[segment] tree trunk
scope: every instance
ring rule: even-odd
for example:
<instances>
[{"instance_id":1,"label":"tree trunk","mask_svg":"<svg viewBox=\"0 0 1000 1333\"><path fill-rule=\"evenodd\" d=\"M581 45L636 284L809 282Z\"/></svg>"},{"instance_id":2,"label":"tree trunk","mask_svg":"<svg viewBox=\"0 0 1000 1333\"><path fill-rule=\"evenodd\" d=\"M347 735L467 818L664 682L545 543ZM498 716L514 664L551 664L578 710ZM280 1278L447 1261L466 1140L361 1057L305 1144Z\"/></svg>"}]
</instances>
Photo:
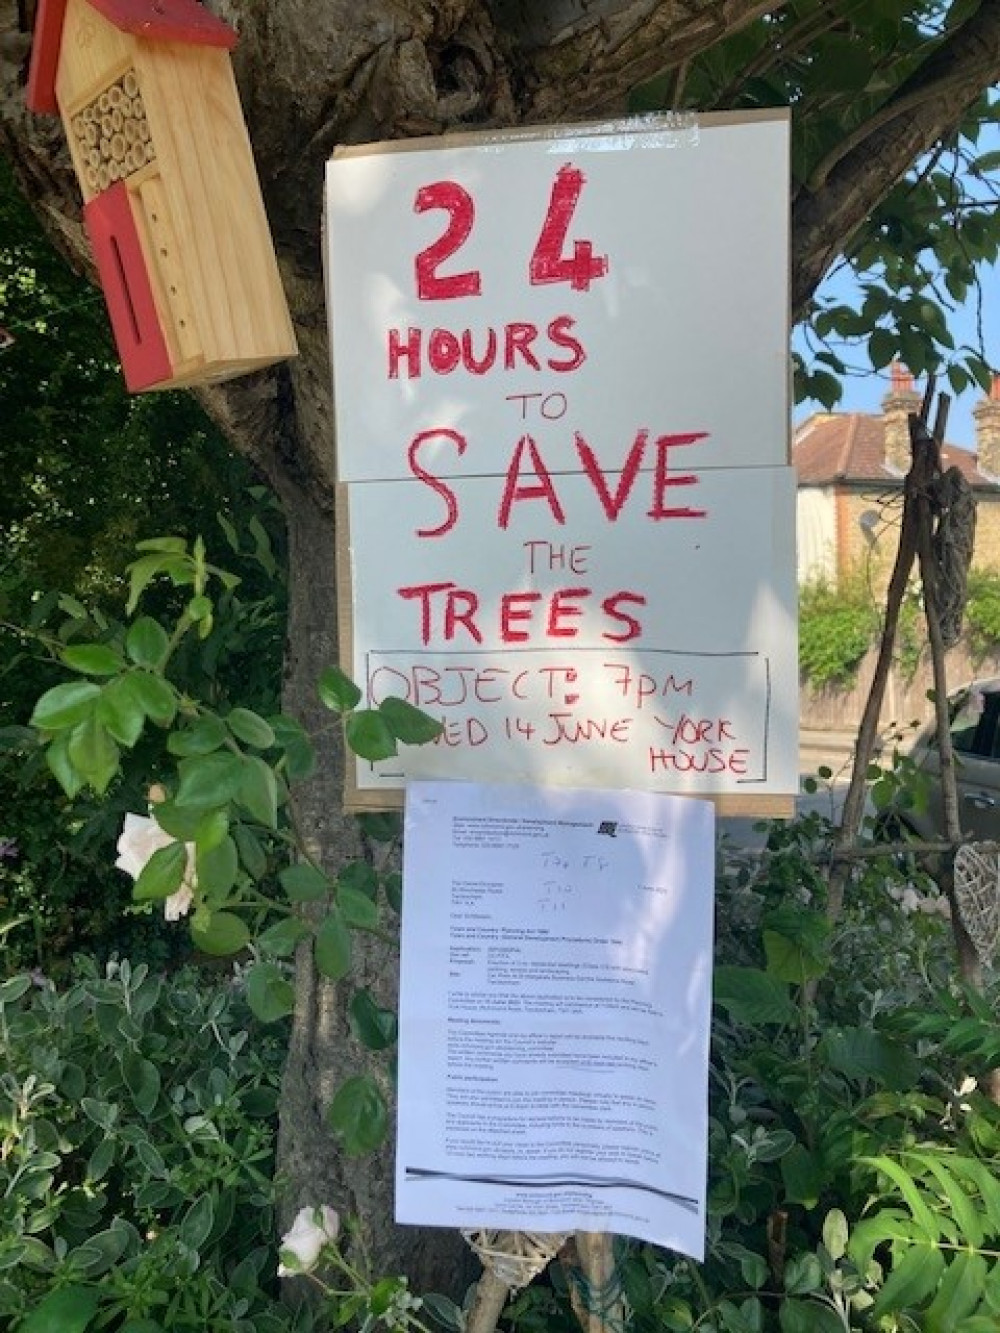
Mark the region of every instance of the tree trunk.
<instances>
[{"instance_id":1,"label":"tree trunk","mask_svg":"<svg viewBox=\"0 0 1000 1333\"><path fill-rule=\"evenodd\" d=\"M637 83L674 70L679 91L687 64L749 23L785 8L775 0L373 0L208 0L240 32L235 67L301 351L294 363L198 395L236 448L257 464L283 501L290 541L290 619L285 684L286 707L311 730L319 760L315 776L296 793L297 819L315 853L333 870L363 850L354 822L340 812L343 771L338 725L315 697L316 676L337 659L333 430L320 234L323 164L335 145L462 129L620 114ZM284 1218L304 1203L329 1203L364 1220L375 1264L384 1272L407 1270L419 1290L461 1287L465 1276L456 1234L392 1226L391 1147L373 1159L345 1161L323 1123L330 1096L343 1077L359 1071L364 1055L349 1035L341 991L319 977L306 953L298 961L297 1004L282 1103L280 1173L287 1182ZM793 288L797 315L848 236L922 151L955 126L963 108L1000 75L1000 5L987 4L938 49L937 65L913 78L898 109L889 95L868 135L859 134L822 178L802 184L793 200ZM56 244L77 267L90 268L77 191L59 124L26 113L23 92L33 6L29 0L0 0L0 145ZM365 936L357 940L354 982L369 985L382 1004L394 1003L398 974L393 951Z\"/></svg>"}]
</instances>

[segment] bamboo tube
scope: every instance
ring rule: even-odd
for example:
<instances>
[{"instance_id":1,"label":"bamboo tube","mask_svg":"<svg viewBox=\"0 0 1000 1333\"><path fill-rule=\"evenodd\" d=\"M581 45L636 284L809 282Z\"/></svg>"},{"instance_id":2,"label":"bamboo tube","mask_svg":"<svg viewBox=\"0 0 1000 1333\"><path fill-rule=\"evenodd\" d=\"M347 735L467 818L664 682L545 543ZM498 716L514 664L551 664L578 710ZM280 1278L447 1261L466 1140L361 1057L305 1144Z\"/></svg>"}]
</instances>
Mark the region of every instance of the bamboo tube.
<instances>
[{"instance_id":1,"label":"bamboo tube","mask_svg":"<svg viewBox=\"0 0 1000 1333\"><path fill-rule=\"evenodd\" d=\"M113 134L121 131L123 123L123 116L121 110L116 108L111 112L110 116Z\"/></svg>"},{"instance_id":2,"label":"bamboo tube","mask_svg":"<svg viewBox=\"0 0 1000 1333\"><path fill-rule=\"evenodd\" d=\"M112 111L120 108L124 100L124 94L120 84L114 84L108 90L107 94L109 101L109 105Z\"/></svg>"},{"instance_id":3,"label":"bamboo tube","mask_svg":"<svg viewBox=\"0 0 1000 1333\"><path fill-rule=\"evenodd\" d=\"M110 110L110 102L107 92L100 94L97 100L97 108L101 116L107 115Z\"/></svg>"},{"instance_id":4,"label":"bamboo tube","mask_svg":"<svg viewBox=\"0 0 1000 1333\"><path fill-rule=\"evenodd\" d=\"M86 142L89 147L94 148L98 145L99 133L98 126L92 121L85 124L85 130L84 137Z\"/></svg>"},{"instance_id":5,"label":"bamboo tube","mask_svg":"<svg viewBox=\"0 0 1000 1333\"><path fill-rule=\"evenodd\" d=\"M129 174L139 171L145 164L145 152L139 147L134 147L129 152L126 158L126 168Z\"/></svg>"},{"instance_id":6,"label":"bamboo tube","mask_svg":"<svg viewBox=\"0 0 1000 1333\"><path fill-rule=\"evenodd\" d=\"M145 144L145 157L147 162L151 162L155 161L156 156L154 144L150 141Z\"/></svg>"},{"instance_id":7,"label":"bamboo tube","mask_svg":"<svg viewBox=\"0 0 1000 1333\"><path fill-rule=\"evenodd\" d=\"M98 188L98 173L96 169L88 164L85 169L85 177L86 183L89 189L96 192Z\"/></svg>"},{"instance_id":8,"label":"bamboo tube","mask_svg":"<svg viewBox=\"0 0 1000 1333\"><path fill-rule=\"evenodd\" d=\"M87 161L89 166L95 170L99 169L102 160L100 151L95 147L90 150L87 155Z\"/></svg>"},{"instance_id":9,"label":"bamboo tube","mask_svg":"<svg viewBox=\"0 0 1000 1333\"><path fill-rule=\"evenodd\" d=\"M112 159L108 164L108 169L109 178L112 183L119 181L123 175L122 164Z\"/></svg>"},{"instance_id":10,"label":"bamboo tube","mask_svg":"<svg viewBox=\"0 0 1000 1333\"><path fill-rule=\"evenodd\" d=\"M148 122L144 119L140 122L139 129L139 137L144 143L148 143L151 137Z\"/></svg>"},{"instance_id":11,"label":"bamboo tube","mask_svg":"<svg viewBox=\"0 0 1000 1333\"><path fill-rule=\"evenodd\" d=\"M133 118L129 118L124 121L123 128L123 132L126 142L130 145L134 145L140 141L139 130L139 123Z\"/></svg>"},{"instance_id":12,"label":"bamboo tube","mask_svg":"<svg viewBox=\"0 0 1000 1333\"><path fill-rule=\"evenodd\" d=\"M109 140L114 132L110 112L102 116L100 123L100 128L102 139Z\"/></svg>"},{"instance_id":13,"label":"bamboo tube","mask_svg":"<svg viewBox=\"0 0 1000 1333\"><path fill-rule=\"evenodd\" d=\"M98 167L97 175L98 183L97 187L99 191L105 190L111 182L110 179L109 168L103 164Z\"/></svg>"},{"instance_id":14,"label":"bamboo tube","mask_svg":"<svg viewBox=\"0 0 1000 1333\"><path fill-rule=\"evenodd\" d=\"M114 135L110 141L110 154L112 159L119 163L124 162L127 150L127 146L124 136L120 133Z\"/></svg>"},{"instance_id":15,"label":"bamboo tube","mask_svg":"<svg viewBox=\"0 0 1000 1333\"><path fill-rule=\"evenodd\" d=\"M143 121L146 119L146 114L144 104L141 98L137 96L133 100L131 106L132 113L138 120Z\"/></svg>"},{"instance_id":16,"label":"bamboo tube","mask_svg":"<svg viewBox=\"0 0 1000 1333\"><path fill-rule=\"evenodd\" d=\"M125 95L130 98L136 98L139 90L138 81L134 73L130 70L125 73L122 80L122 85Z\"/></svg>"}]
</instances>

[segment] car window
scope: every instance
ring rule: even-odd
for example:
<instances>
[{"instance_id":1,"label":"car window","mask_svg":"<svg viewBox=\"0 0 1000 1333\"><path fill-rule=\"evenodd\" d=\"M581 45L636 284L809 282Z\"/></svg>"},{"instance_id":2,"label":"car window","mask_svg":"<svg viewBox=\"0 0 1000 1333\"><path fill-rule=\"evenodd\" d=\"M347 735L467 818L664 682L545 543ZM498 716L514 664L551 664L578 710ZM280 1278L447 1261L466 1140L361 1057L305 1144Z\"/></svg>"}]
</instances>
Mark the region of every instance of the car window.
<instances>
[{"instance_id":1,"label":"car window","mask_svg":"<svg viewBox=\"0 0 1000 1333\"><path fill-rule=\"evenodd\" d=\"M953 747L957 753L971 755L1000 762L1000 729L997 724L1000 719L1000 692L994 690L988 691L973 687L960 697L951 725L951 736Z\"/></svg>"}]
</instances>

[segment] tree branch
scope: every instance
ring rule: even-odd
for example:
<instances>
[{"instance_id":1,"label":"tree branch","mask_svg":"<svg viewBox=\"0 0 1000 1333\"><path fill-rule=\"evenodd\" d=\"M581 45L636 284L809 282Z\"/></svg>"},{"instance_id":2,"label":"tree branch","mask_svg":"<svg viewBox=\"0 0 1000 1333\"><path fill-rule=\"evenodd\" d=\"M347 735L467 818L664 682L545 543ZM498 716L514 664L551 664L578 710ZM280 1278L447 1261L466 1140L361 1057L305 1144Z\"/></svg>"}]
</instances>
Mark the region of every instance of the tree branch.
<instances>
[{"instance_id":1,"label":"tree branch","mask_svg":"<svg viewBox=\"0 0 1000 1333\"><path fill-rule=\"evenodd\" d=\"M982 92L1000 79L1000 5L990 3L982 5L900 88L893 99L837 149L835 159L821 165L808 186L802 188L793 205L792 224L793 274L792 303L793 319L799 319L824 273L846 246L852 234L897 181L938 139L954 130L965 111Z\"/></svg>"},{"instance_id":2,"label":"tree branch","mask_svg":"<svg viewBox=\"0 0 1000 1333\"><path fill-rule=\"evenodd\" d=\"M561 0L549 5L530 4L523 0L490 0L497 24L512 42L512 79L518 95L520 119L542 122L624 110L626 94L636 86L691 59L725 37L783 5L775 0Z\"/></svg>"}]
</instances>

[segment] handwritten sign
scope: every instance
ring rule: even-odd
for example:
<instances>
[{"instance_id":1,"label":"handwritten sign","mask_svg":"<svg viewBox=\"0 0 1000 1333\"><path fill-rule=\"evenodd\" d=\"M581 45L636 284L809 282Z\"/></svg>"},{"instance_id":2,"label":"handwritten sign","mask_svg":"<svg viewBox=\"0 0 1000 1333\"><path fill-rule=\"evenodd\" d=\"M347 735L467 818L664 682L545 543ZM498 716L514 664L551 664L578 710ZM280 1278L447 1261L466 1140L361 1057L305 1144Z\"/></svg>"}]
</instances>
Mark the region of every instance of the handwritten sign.
<instances>
[{"instance_id":1,"label":"handwritten sign","mask_svg":"<svg viewBox=\"0 0 1000 1333\"><path fill-rule=\"evenodd\" d=\"M443 720L441 741L352 773L350 804L391 805L414 776L641 788L728 797L730 809L777 809L797 787L794 480L787 462L787 116L707 117L686 127L658 121L349 149L327 164L327 252L341 501L345 665L373 702L398 694Z\"/></svg>"}]
</instances>

